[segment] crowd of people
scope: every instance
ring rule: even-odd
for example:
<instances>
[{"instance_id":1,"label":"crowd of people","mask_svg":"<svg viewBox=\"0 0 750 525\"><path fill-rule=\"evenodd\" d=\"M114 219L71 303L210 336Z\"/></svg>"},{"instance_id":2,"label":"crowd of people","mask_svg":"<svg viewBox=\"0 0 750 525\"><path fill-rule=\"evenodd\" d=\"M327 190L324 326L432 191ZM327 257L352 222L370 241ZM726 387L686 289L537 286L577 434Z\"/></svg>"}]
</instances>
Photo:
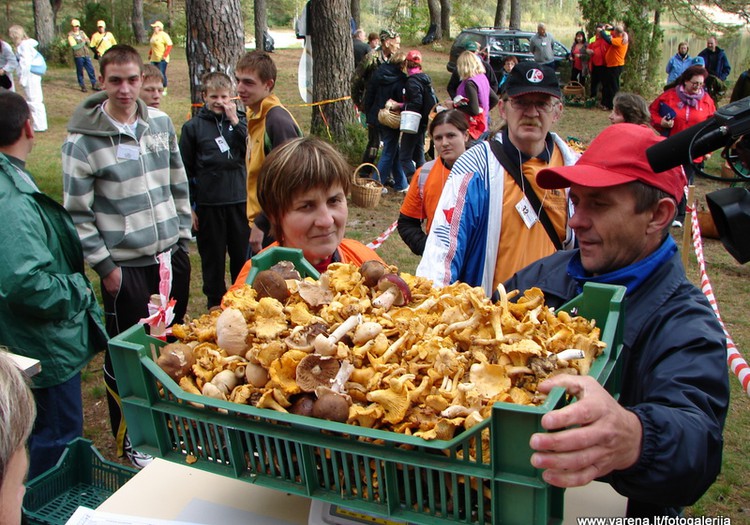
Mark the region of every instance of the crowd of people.
<instances>
[{"instance_id":1,"label":"crowd of people","mask_svg":"<svg viewBox=\"0 0 750 525\"><path fill-rule=\"evenodd\" d=\"M722 434L729 397L725 336L704 295L687 279L669 229L684 222L685 194L693 163L655 174L644 151L672 134L709 118L717 110L708 85L712 76L725 82L729 66L712 36L701 64L681 44L667 68L671 85L649 105L641 96L618 89L630 37L622 27L602 24L591 41L580 30L570 51L577 80L600 87L610 123L580 156L554 130L564 111L562 88L551 55L552 37L541 22L532 44L533 62L505 61L500 81L476 45L460 54L447 99L439 102L419 50L401 51L399 34L389 28L368 37L356 27L352 34L356 63L351 98L366 115L369 141L362 161L373 163L383 147L374 177L405 195L398 219L398 233L420 261L415 272L441 287L462 280L496 300L502 289L542 288L549 305L558 307L579 294L588 281L626 287L622 392L616 399L591 377L557 376L538 385L542 393L560 386L578 401L542 417L544 430L531 436L532 462L547 483L560 487L581 486L599 478L628 498L628 517L679 516L683 507L694 503L714 481L721 467ZM374 250L346 236L351 169L338 149L320 138L307 137L274 92L278 72L271 56L263 51L246 52L234 67L235 79L222 72L207 72L199 81L204 104L178 134L170 117L158 109L167 89L167 65L173 45L161 22L155 22L147 65L134 47L117 43L102 20L90 41L75 19L68 37L83 92L93 53L101 74L89 80L94 90L71 115L62 149L63 206L41 192L25 165L38 132L47 129L40 80L29 76L36 43L17 25L10 32L20 55L16 65L26 97L0 89L0 110L7 124L0 130L0 201L9 210L7 227L0 230L0 244L17 246L0 261L0 346L42 361L42 371L32 382L33 399L0 352L0 488L15 487L27 464L16 456L28 439L30 478L52 466L68 442L82 433L81 370L96 352L105 351L104 370L111 429L119 453L141 468L153 458L136 450L130 442L106 341L148 317L148 300L159 291L161 258L170 260L175 323L186 315L191 275L188 243L196 237L208 309L219 308L226 289L227 255L231 286L242 286L251 268L251 255L274 246L297 248L319 272L335 262L383 261ZM403 133L380 119L381 110L419 114L415 133ZM87 265L98 275L102 302L100 307L83 267ZM8 404L26 407L8 434ZM426 134L434 146L433 160L425 157Z\"/></svg>"}]
</instances>

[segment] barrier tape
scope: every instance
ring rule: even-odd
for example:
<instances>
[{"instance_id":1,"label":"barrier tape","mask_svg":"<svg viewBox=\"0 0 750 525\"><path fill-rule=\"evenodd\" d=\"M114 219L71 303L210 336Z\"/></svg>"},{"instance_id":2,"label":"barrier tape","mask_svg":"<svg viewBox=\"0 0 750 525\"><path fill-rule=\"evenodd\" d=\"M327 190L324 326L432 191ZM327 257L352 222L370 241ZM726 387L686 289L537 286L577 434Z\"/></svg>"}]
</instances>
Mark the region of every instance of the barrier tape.
<instances>
[{"instance_id":1,"label":"barrier tape","mask_svg":"<svg viewBox=\"0 0 750 525\"><path fill-rule=\"evenodd\" d=\"M285 104L286 107L309 107L320 106L328 104L342 101L351 99L351 96L345 96L339 98L310 103L289 104Z\"/></svg>"},{"instance_id":2,"label":"barrier tape","mask_svg":"<svg viewBox=\"0 0 750 525\"><path fill-rule=\"evenodd\" d=\"M697 210L693 207L688 209L691 215L691 223L693 234L693 243L697 260L699 265L701 281L701 290L707 298L724 332L727 342L727 362L731 370L737 377L745 393L750 397L750 367L738 350L727 329L721 318L718 307L718 304L714 294L706 271L700 227L698 220Z\"/></svg>"},{"instance_id":3,"label":"barrier tape","mask_svg":"<svg viewBox=\"0 0 750 525\"><path fill-rule=\"evenodd\" d=\"M390 226L373 241L365 246L374 250L379 248L397 228L397 221L394 221Z\"/></svg>"}]
</instances>

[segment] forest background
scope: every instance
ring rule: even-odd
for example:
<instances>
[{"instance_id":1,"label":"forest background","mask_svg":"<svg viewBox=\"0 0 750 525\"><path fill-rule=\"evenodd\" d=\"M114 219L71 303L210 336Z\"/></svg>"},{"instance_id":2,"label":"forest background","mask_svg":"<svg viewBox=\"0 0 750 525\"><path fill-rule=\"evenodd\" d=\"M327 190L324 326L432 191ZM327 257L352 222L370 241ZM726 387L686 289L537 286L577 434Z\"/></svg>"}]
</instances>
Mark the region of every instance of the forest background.
<instances>
[{"instance_id":1,"label":"forest background","mask_svg":"<svg viewBox=\"0 0 750 525\"><path fill-rule=\"evenodd\" d=\"M39 134L28 165L43 191L61 200L60 147L65 137L65 126L75 106L85 97L77 88L71 54L64 41L72 18L79 18L88 34L98 19L104 19L121 42L135 44L144 58L148 49L138 42L132 21L135 3L131 0L105 0L101 2L35 0L31 3L14 0L1 0L0 35L7 35L7 26L19 22L35 37L36 7L41 2L55 8L53 35L45 52L51 67L43 82L50 123L49 132ZM746 4L734 4L735 17L720 17L715 4L701 6L671 0L659 2L658 33L637 29L638 34L648 34L647 44L653 43L661 61L651 74L634 67L624 89L639 91L649 99L660 87L665 77L661 66L675 50L678 40L690 40L693 55L704 47L706 35L720 30L720 47L731 45L737 54L731 57L733 68L730 83L750 64ZM498 5L493 0L455 0L450 3L449 32L443 32L443 40L426 45L420 43L430 23L430 6L425 0L361 0L359 25L369 32L392 26L403 34L402 47L421 49L427 73L432 77L439 97L445 97L447 51L452 41L446 35L456 36L462 27L493 25ZM178 130L190 114L194 88L195 60L188 60L190 11L237 4L239 17L235 28L243 44L253 45L256 3L248 0L155 1L143 0L141 29L147 32L150 22L163 20L177 45L170 66L170 93L161 106L172 118ZM750 422L750 402L735 377L731 375L732 399L725 435L725 456L722 474L706 495L686 513L691 516L727 516L735 524L750 524L750 455L746 454ZM616 10L608 0L597 1L597 6L613 10L611 14L583 14L590 6L570 0L545 0L520 2L520 28L533 30L538 21L546 21L551 32L567 46L576 30L598 20L623 21L639 12L641 20L652 24L657 11L651 1L618 1ZM750 292L750 267L735 262L718 241L706 240L705 248L708 271L727 327L745 358L750 360L750 320L746 314ZM109 428L101 371L101 359L96 359L84 373L85 433L108 458L115 461ZM280 68L276 91L306 132L314 128L314 119L322 110L302 105L297 90L297 70L300 48L275 50L274 58ZM397 218L400 201L397 195L386 195L378 208L366 210L351 206L347 235L366 243L373 240ZM567 107L557 130L563 136L574 136L588 142L608 123L605 112ZM290 33L305 3L300 0L278 0L267 5L266 26ZM364 132L356 125L352 105L330 104L341 107L346 115L345 137L331 135L355 165L364 147ZM383 258L408 272L415 271L417 260L394 233L379 250ZM200 316L204 311L199 260L193 249L193 274L189 315ZM699 178L697 192L700 203L706 193L728 184ZM699 285L700 277L692 249L688 246L687 275ZM337 9L351 8L348 0L315 0ZM715 24L718 20L744 24L732 30ZM708 166L711 172L718 174L720 165L717 154ZM327 138L329 130L323 125L316 131ZM336 87L348 92L348 82ZM502 25L509 25L509 13ZM630 55L635 63L639 55Z\"/></svg>"}]
</instances>

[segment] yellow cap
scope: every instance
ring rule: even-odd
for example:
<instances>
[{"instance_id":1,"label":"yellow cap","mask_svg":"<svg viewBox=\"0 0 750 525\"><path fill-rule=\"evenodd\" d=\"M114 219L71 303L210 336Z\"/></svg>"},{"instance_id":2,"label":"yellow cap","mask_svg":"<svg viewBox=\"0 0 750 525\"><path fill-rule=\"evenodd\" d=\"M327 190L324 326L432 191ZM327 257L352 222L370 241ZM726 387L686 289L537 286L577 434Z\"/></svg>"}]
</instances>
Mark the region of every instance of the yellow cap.
<instances>
[{"instance_id":1,"label":"yellow cap","mask_svg":"<svg viewBox=\"0 0 750 525\"><path fill-rule=\"evenodd\" d=\"M106 25L105 21L101 20L100 20L98 21L97 22L97 27L106 27Z\"/></svg>"},{"instance_id":2,"label":"yellow cap","mask_svg":"<svg viewBox=\"0 0 750 525\"><path fill-rule=\"evenodd\" d=\"M80 23L78 19L72 19L71 22L71 26L76 27L80 27Z\"/></svg>"},{"instance_id":3,"label":"yellow cap","mask_svg":"<svg viewBox=\"0 0 750 525\"><path fill-rule=\"evenodd\" d=\"M165 28L164 27L164 25L161 21L157 21L153 23L152 22L151 27L158 27L161 29Z\"/></svg>"}]
</instances>

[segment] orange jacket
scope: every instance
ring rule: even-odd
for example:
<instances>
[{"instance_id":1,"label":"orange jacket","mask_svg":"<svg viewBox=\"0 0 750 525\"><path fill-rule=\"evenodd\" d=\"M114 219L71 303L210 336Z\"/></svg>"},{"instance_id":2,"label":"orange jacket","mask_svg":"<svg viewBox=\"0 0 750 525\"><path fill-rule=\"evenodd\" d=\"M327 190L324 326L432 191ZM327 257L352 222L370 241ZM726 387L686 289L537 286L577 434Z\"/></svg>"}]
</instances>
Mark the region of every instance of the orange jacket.
<instances>
[{"instance_id":1,"label":"orange jacket","mask_svg":"<svg viewBox=\"0 0 750 525\"><path fill-rule=\"evenodd\" d=\"M624 39L626 35L622 34L618 36L612 36L609 48L607 50L604 58L606 67L624 66L625 62L625 58L629 45L628 41Z\"/></svg>"}]
</instances>

